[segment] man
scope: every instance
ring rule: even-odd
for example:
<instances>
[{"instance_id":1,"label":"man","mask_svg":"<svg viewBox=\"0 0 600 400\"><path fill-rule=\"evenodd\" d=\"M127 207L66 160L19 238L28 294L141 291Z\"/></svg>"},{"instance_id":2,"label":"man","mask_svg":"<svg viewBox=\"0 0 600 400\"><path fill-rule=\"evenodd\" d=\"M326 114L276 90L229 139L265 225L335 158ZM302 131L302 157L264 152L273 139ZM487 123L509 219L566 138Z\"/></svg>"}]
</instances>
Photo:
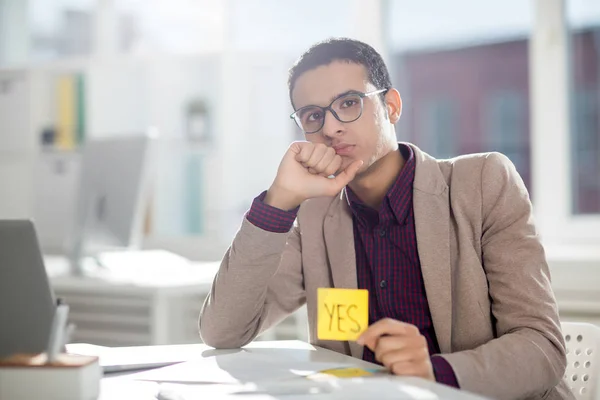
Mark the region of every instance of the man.
<instances>
[{"instance_id":1,"label":"man","mask_svg":"<svg viewBox=\"0 0 600 400\"><path fill-rule=\"evenodd\" d=\"M379 54L367 44L347 39L332 39L311 47L290 70L289 91L296 122L305 133L307 141L292 143L282 160L272 186L255 199L221 265L201 314L200 329L204 342L222 349L242 346L306 303L308 312L311 343L384 365L394 374L422 377L496 398L569 398L571 394L561 379L566 368L565 350L545 256L533 223L529 197L523 183L511 162L499 153L464 156L449 160L436 160L411 144L397 142L394 126L401 116L402 102L398 91L392 87L387 69ZM316 336L316 292L319 287L358 288L369 290L369 327L356 342L319 341Z\"/></svg>"}]
</instances>

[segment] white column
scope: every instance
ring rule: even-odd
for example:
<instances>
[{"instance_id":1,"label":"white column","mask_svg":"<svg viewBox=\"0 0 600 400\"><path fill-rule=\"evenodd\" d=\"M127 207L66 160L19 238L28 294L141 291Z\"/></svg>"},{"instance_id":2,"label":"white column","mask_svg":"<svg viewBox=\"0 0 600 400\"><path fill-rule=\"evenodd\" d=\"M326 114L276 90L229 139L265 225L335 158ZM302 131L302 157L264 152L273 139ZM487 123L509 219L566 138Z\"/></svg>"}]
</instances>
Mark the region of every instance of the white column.
<instances>
[{"instance_id":1,"label":"white column","mask_svg":"<svg viewBox=\"0 0 600 400\"><path fill-rule=\"evenodd\" d=\"M537 222L545 242L556 242L561 235L570 213L571 178L571 169L569 131L569 96L568 41L564 0L533 0L535 20L529 46L531 115L533 198Z\"/></svg>"},{"instance_id":2,"label":"white column","mask_svg":"<svg viewBox=\"0 0 600 400\"><path fill-rule=\"evenodd\" d=\"M386 0L353 0L353 10L351 20L354 33L353 38L366 42L375 48L382 56L387 63L388 59L387 34L385 27L386 25L385 6Z\"/></svg>"},{"instance_id":3,"label":"white column","mask_svg":"<svg viewBox=\"0 0 600 400\"><path fill-rule=\"evenodd\" d=\"M236 221L236 207L238 203L236 185L243 185L239 157L241 136L249 119L247 102L248 98L244 96L247 89L247 72L242 65L243 59L235 47L232 39L233 21L232 14L237 0L223 0L223 47L221 60L220 79L215 136L215 149L219 153L220 165L220 170L214 172L221 173L222 181L217 193L212 193L211 196L217 196L220 204L217 211L219 215L219 227L218 240L225 242L230 241L232 237L231 227L242 221Z\"/></svg>"},{"instance_id":4,"label":"white column","mask_svg":"<svg viewBox=\"0 0 600 400\"><path fill-rule=\"evenodd\" d=\"M0 218L32 218L33 167L37 142L34 138L31 129L32 123L30 102L31 92L31 80L25 69L29 60L30 40L27 0L0 0L0 185L1 189L0 202ZM1 70L6 66L9 70Z\"/></svg>"},{"instance_id":5,"label":"white column","mask_svg":"<svg viewBox=\"0 0 600 400\"><path fill-rule=\"evenodd\" d=\"M0 66L13 65L22 66L28 61L30 48L30 35L28 13L28 0L0 0Z\"/></svg>"}]
</instances>

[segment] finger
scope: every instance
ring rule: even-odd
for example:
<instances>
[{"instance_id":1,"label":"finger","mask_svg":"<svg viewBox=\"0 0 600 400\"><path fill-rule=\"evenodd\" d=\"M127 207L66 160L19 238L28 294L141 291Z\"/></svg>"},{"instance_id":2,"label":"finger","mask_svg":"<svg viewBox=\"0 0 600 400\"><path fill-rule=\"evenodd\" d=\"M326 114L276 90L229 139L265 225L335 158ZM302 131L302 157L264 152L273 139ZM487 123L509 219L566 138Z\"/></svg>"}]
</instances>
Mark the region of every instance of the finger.
<instances>
[{"instance_id":1,"label":"finger","mask_svg":"<svg viewBox=\"0 0 600 400\"><path fill-rule=\"evenodd\" d=\"M334 175L338 172L342 165L343 161L344 160L340 157L341 156L335 155L333 159L325 169L323 175L325 176L329 176Z\"/></svg>"},{"instance_id":2,"label":"finger","mask_svg":"<svg viewBox=\"0 0 600 400\"><path fill-rule=\"evenodd\" d=\"M302 150L305 146L313 146L312 143L305 141L295 141L290 144L289 149L290 150L296 155L300 154Z\"/></svg>"},{"instance_id":3,"label":"finger","mask_svg":"<svg viewBox=\"0 0 600 400\"><path fill-rule=\"evenodd\" d=\"M303 166L308 169L311 174L319 175L324 177L328 177L333 176L339 171L343 163L343 159L337 155L333 151L333 157L325 166L321 166L321 163L313 168L307 166L306 164L302 163ZM323 159L329 158L327 154L326 154Z\"/></svg>"},{"instance_id":4,"label":"finger","mask_svg":"<svg viewBox=\"0 0 600 400\"><path fill-rule=\"evenodd\" d=\"M366 346L374 352L381 336L388 335L397 336L405 333L400 322L400 321L388 318L379 320L368 327L357 340L357 343Z\"/></svg>"},{"instance_id":5,"label":"finger","mask_svg":"<svg viewBox=\"0 0 600 400\"><path fill-rule=\"evenodd\" d=\"M373 351L375 345L374 340L384 335L390 335L395 336L399 335L414 336L420 335L419 329L412 325L393 319L387 318L378 321L367 328L367 329L359 338L357 342L360 344L365 344Z\"/></svg>"},{"instance_id":6,"label":"finger","mask_svg":"<svg viewBox=\"0 0 600 400\"><path fill-rule=\"evenodd\" d=\"M391 351L387 352L381 356L376 358L379 362L389 369L394 363L401 362L409 361L414 362L421 362L429 357L429 353L427 349L420 347L415 348L407 348L399 350Z\"/></svg>"},{"instance_id":7,"label":"finger","mask_svg":"<svg viewBox=\"0 0 600 400\"><path fill-rule=\"evenodd\" d=\"M350 182L354 179L355 175L363 164L363 160L356 160L351 164L343 171L339 174L333 179L331 179L331 187L334 191L330 195L334 195L337 193Z\"/></svg>"},{"instance_id":8,"label":"finger","mask_svg":"<svg viewBox=\"0 0 600 400\"><path fill-rule=\"evenodd\" d=\"M415 336L395 335L393 336L384 336L379 338L375 347L374 352L377 360L382 357L387 353L402 350L410 351L413 349L427 349L427 343L423 335Z\"/></svg>"},{"instance_id":9,"label":"finger","mask_svg":"<svg viewBox=\"0 0 600 400\"><path fill-rule=\"evenodd\" d=\"M330 147L327 147L321 159L316 165L314 168L321 173L324 173L326 169L336 156L336 153L334 149Z\"/></svg>"},{"instance_id":10,"label":"finger","mask_svg":"<svg viewBox=\"0 0 600 400\"><path fill-rule=\"evenodd\" d=\"M323 158L327 152L328 151L328 147L322 144L319 144L315 145L311 155L310 156L307 161L301 160L304 162L310 167L311 167L318 170L316 167Z\"/></svg>"},{"instance_id":11,"label":"finger","mask_svg":"<svg viewBox=\"0 0 600 400\"><path fill-rule=\"evenodd\" d=\"M313 144L309 142L296 142L300 144L300 150L297 154L296 156L296 160L301 163L306 163L310 158L315 148L314 144Z\"/></svg>"}]
</instances>

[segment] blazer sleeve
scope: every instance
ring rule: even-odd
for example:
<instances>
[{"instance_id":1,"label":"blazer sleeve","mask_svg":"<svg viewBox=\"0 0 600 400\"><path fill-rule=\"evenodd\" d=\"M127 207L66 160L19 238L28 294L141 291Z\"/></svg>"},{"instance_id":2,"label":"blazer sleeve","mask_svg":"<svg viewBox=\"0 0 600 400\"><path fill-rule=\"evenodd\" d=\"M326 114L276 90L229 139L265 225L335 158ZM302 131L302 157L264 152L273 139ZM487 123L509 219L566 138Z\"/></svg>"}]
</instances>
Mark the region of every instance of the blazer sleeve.
<instances>
[{"instance_id":1,"label":"blazer sleeve","mask_svg":"<svg viewBox=\"0 0 600 400\"><path fill-rule=\"evenodd\" d=\"M482 394L494 398L514 399L540 395L556 386L562 378L566 364L565 346L561 331L556 301L551 286L550 275L543 248L535 228L532 213L532 206L524 183L508 158L498 153L490 153L484 161L481 174L482 234L482 258L488 282L491 307L497 338L475 349L442 355L452 366L462 389Z\"/></svg>"},{"instance_id":2,"label":"blazer sleeve","mask_svg":"<svg viewBox=\"0 0 600 400\"><path fill-rule=\"evenodd\" d=\"M296 310L306 302L302 270L300 232L297 218L290 232L286 233L276 233L263 230L245 219L223 259L209 294L204 303L200 316L199 325L201 338L208 345L217 348L237 348L251 342L256 336Z\"/></svg>"}]
</instances>

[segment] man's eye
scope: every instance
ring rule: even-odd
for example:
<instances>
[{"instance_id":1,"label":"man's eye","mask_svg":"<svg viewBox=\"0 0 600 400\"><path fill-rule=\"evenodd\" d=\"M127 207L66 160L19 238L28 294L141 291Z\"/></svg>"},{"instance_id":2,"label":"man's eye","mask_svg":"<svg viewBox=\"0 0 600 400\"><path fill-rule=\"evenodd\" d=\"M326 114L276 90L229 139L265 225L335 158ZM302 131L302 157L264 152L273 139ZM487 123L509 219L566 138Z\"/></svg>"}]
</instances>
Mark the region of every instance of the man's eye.
<instances>
[{"instance_id":1,"label":"man's eye","mask_svg":"<svg viewBox=\"0 0 600 400\"><path fill-rule=\"evenodd\" d=\"M349 108L355 106L358 102L354 99L347 99L343 101L342 106L344 108Z\"/></svg>"},{"instance_id":2,"label":"man's eye","mask_svg":"<svg viewBox=\"0 0 600 400\"><path fill-rule=\"evenodd\" d=\"M320 112L313 112L307 116L307 121L309 122L313 122L321 119L322 117L322 113Z\"/></svg>"}]
</instances>

